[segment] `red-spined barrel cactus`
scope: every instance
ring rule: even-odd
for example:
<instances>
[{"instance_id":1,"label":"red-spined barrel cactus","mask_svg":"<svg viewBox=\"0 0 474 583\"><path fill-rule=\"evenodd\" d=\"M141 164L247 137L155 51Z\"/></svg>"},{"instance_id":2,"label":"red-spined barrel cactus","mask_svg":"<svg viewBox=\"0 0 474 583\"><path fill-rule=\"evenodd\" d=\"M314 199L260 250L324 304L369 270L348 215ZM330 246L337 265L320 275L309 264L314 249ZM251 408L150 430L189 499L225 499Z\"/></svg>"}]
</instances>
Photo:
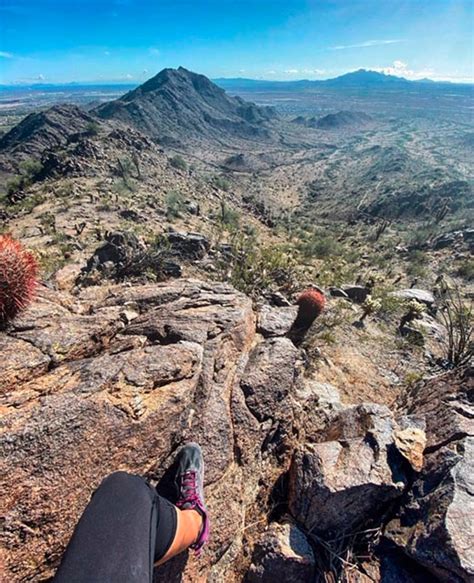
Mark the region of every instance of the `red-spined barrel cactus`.
<instances>
[{"instance_id":1,"label":"red-spined barrel cactus","mask_svg":"<svg viewBox=\"0 0 474 583\"><path fill-rule=\"evenodd\" d=\"M320 314L323 310L326 302L325 297L323 292L317 289L312 288L308 288L298 297L297 304L299 307L297 316L293 324L288 333L288 337L298 346L302 341L307 331L313 322Z\"/></svg>"},{"instance_id":2,"label":"red-spined barrel cactus","mask_svg":"<svg viewBox=\"0 0 474 583\"><path fill-rule=\"evenodd\" d=\"M37 283L38 265L33 255L23 247L23 245L8 235L0 235L0 325L4 325L11 320L30 303L34 295Z\"/></svg>"},{"instance_id":3,"label":"red-spined barrel cactus","mask_svg":"<svg viewBox=\"0 0 474 583\"><path fill-rule=\"evenodd\" d=\"M324 294L320 291L314 288L310 288L301 293L297 300L297 303L299 307L298 316L297 318L301 326L307 325L309 327L315 319L317 317L321 314L325 306L326 302Z\"/></svg>"}]
</instances>

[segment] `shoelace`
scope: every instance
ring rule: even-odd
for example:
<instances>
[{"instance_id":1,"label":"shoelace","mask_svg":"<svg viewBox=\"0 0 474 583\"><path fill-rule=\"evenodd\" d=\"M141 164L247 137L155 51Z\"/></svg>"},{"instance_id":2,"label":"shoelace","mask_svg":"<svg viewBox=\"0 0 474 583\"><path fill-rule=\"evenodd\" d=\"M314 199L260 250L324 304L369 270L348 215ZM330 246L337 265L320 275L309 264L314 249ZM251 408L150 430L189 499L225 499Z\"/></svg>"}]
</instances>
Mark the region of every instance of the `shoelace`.
<instances>
[{"instance_id":1,"label":"shoelace","mask_svg":"<svg viewBox=\"0 0 474 583\"><path fill-rule=\"evenodd\" d=\"M177 504L178 507L182 507L189 504L191 508L195 508L199 501L199 498L197 493L196 476L196 471L188 470L183 474L182 478L181 491L182 497Z\"/></svg>"},{"instance_id":2,"label":"shoelace","mask_svg":"<svg viewBox=\"0 0 474 583\"><path fill-rule=\"evenodd\" d=\"M179 508L194 509L201 513L203 518L202 526L197 540L191 547L194 551L196 556L200 556L203 544L206 542L202 535L206 532L206 523L207 519L202 507L197 491L196 476L196 471L188 470L182 475L181 492L181 499L176 504Z\"/></svg>"}]
</instances>

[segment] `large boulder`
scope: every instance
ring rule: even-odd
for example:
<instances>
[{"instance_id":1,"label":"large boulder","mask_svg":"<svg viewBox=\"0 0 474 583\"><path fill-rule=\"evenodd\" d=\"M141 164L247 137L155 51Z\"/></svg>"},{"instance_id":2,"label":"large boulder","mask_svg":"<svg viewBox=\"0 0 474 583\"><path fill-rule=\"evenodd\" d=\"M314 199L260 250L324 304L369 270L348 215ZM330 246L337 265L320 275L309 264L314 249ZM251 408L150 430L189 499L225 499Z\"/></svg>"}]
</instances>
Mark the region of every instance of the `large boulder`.
<instances>
[{"instance_id":1,"label":"large boulder","mask_svg":"<svg viewBox=\"0 0 474 583\"><path fill-rule=\"evenodd\" d=\"M170 246L172 251L177 257L177 259L194 261L204 258L210 250L210 241L203 235L196 233L182 233L175 231L171 231L166 234L166 239Z\"/></svg>"},{"instance_id":2,"label":"large boulder","mask_svg":"<svg viewBox=\"0 0 474 583\"><path fill-rule=\"evenodd\" d=\"M245 583L272 583L279 580L288 583L309 583L313 581L315 572L315 560L313 551L302 531L295 525L289 522L281 524L272 523L255 544L252 559L252 563L245 578Z\"/></svg>"},{"instance_id":3,"label":"large boulder","mask_svg":"<svg viewBox=\"0 0 474 583\"><path fill-rule=\"evenodd\" d=\"M282 336L286 335L289 331L297 316L298 312L298 306L272 307L274 306L264 305L260 310L258 316L258 330L264 337Z\"/></svg>"},{"instance_id":4,"label":"large boulder","mask_svg":"<svg viewBox=\"0 0 474 583\"><path fill-rule=\"evenodd\" d=\"M361 285L342 285L342 291L345 295L347 297L354 302L361 304L365 301L370 293L370 289L368 287Z\"/></svg>"},{"instance_id":5,"label":"large boulder","mask_svg":"<svg viewBox=\"0 0 474 583\"><path fill-rule=\"evenodd\" d=\"M410 414L423 415L426 420L427 443L424 454L425 458L423 469L409 490L399 515L390 522L385 535L410 557L426 567L438 579L447 583L466 583L474 579L473 523L474 507L474 412L473 404L474 369L468 368L463 370L448 373L430 380L409 390L400 401L399 410Z\"/></svg>"},{"instance_id":6,"label":"large boulder","mask_svg":"<svg viewBox=\"0 0 474 583\"><path fill-rule=\"evenodd\" d=\"M432 308L435 302L435 299L432 293L426 290L419 289L415 288L409 288L391 292L389 295L399 299L408 301L413 300L425 305L429 308Z\"/></svg>"},{"instance_id":7,"label":"large boulder","mask_svg":"<svg viewBox=\"0 0 474 583\"><path fill-rule=\"evenodd\" d=\"M336 410L320 433L312 435L318 441L300 446L294 454L289 475L289 507L293 517L309 531L325 536L330 533L351 532L381 515L391 503L402 494L407 482L403 459L395 444L394 434L399 428L387 407L373 404L364 404Z\"/></svg>"}]
</instances>

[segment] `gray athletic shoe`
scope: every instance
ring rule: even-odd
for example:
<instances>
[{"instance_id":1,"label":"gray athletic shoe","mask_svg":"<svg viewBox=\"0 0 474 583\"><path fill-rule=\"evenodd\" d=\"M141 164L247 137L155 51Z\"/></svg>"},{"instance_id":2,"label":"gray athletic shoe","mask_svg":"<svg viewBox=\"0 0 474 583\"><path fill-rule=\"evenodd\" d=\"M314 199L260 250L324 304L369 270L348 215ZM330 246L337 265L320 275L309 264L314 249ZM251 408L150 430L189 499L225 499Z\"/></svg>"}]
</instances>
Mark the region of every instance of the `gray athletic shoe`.
<instances>
[{"instance_id":1,"label":"gray athletic shoe","mask_svg":"<svg viewBox=\"0 0 474 583\"><path fill-rule=\"evenodd\" d=\"M187 443L180 451L178 455L178 467L175 481L179 492L178 499L176 506L183 510L189 509L193 509L199 512L203 519L203 524L198 539L191 547L199 554L204 544L208 541L210 532L210 522L207 509L204 498L204 462L202 452L200 446L195 443Z\"/></svg>"}]
</instances>

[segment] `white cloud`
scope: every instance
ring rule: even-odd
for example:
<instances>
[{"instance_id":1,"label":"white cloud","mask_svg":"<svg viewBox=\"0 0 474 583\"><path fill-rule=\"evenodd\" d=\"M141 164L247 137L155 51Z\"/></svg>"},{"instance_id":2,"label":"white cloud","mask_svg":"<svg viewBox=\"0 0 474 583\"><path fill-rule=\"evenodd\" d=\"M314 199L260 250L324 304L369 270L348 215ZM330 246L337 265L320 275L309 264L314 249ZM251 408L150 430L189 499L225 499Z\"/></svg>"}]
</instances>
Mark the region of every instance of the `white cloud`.
<instances>
[{"instance_id":1,"label":"white cloud","mask_svg":"<svg viewBox=\"0 0 474 583\"><path fill-rule=\"evenodd\" d=\"M268 75L275 75L278 73L274 70L269 70L268 72L267 70L265 74Z\"/></svg>"},{"instance_id":2,"label":"white cloud","mask_svg":"<svg viewBox=\"0 0 474 583\"><path fill-rule=\"evenodd\" d=\"M286 75L321 75L325 73L326 71L322 69L312 69L306 68L302 69L292 68L291 69L287 69L282 72Z\"/></svg>"},{"instance_id":3,"label":"white cloud","mask_svg":"<svg viewBox=\"0 0 474 583\"><path fill-rule=\"evenodd\" d=\"M415 71L415 70L409 68L408 64L400 60L395 60L392 65L384 67L376 68L374 70L387 74L405 78L411 80L415 80L425 78L433 78L435 73L433 69L427 68Z\"/></svg>"},{"instance_id":4,"label":"white cloud","mask_svg":"<svg viewBox=\"0 0 474 583\"><path fill-rule=\"evenodd\" d=\"M150 47L148 50L149 54L156 57L160 56L160 51L158 48L154 47Z\"/></svg>"},{"instance_id":5,"label":"white cloud","mask_svg":"<svg viewBox=\"0 0 474 583\"><path fill-rule=\"evenodd\" d=\"M4 51L0 51L0 58L3 58L10 59L14 58L14 55L12 53Z\"/></svg>"},{"instance_id":6,"label":"white cloud","mask_svg":"<svg viewBox=\"0 0 474 583\"><path fill-rule=\"evenodd\" d=\"M322 69L304 69L301 71L303 74L314 75L321 75L325 74L326 71Z\"/></svg>"},{"instance_id":7,"label":"white cloud","mask_svg":"<svg viewBox=\"0 0 474 583\"><path fill-rule=\"evenodd\" d=\"M338 45L327 48L330 50L342 50L356 48L362 48L378 46L394 44L400 43L404 42L403 39L388 39L386 40L370 40L355 44L349 45Z\"/></svg>"}]
</instances>

